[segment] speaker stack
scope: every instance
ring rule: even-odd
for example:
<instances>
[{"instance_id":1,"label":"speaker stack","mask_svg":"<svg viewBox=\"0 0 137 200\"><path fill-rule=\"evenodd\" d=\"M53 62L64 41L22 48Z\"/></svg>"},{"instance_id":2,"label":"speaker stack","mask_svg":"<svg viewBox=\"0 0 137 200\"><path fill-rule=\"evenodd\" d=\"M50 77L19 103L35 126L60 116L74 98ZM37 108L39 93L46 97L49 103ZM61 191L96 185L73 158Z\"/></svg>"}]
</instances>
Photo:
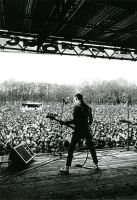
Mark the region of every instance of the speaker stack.
<instances>
[{"instance_id":1,"label":"speaker stack","mask_svg":"<svg viewBox=\"0 0 137 200\"><path fill-rule=\"evenodd\" d=\"M21 144L13 148L11 148L11 151L9 155L9 169L14 170L18 170L26 167L33 159L35 155L34 154L28 146L25 146Z\"/></svg>"}]
</instances>

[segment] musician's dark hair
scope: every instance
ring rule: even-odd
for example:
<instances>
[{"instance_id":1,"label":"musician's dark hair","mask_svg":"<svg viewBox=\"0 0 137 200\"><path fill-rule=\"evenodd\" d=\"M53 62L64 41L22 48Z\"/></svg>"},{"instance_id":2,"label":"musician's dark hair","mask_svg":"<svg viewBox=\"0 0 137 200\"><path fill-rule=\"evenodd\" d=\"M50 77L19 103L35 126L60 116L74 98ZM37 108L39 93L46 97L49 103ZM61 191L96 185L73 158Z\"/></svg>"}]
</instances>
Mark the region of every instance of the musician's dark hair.
<instances>
[{"instance_id":1,"label":"musician's dark hair","mask_svg":"<svg viewBox=\"0 0 137 200\"><path fill-rule=\"evenodd\" d=\"M75 96L79 101L83 101L83 95L79 93L78 92Z\"/></svg>"}]
</instances>

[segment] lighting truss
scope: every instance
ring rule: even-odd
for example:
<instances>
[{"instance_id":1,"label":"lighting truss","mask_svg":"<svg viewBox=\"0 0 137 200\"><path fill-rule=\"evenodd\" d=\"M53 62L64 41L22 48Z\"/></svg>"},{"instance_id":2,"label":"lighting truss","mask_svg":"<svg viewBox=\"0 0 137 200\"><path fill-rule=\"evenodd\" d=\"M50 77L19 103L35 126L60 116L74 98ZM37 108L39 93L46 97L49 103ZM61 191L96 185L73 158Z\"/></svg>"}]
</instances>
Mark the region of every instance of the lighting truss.
<instances>
[{"instance_id":1,"label":"lighting truss","mask_svg":"<svg viewBox=\"0 0 137 200\"><path fill-rule=\"evenodd\" d=\"M62 37L58 37L51 36L43 43L39 49L38 50L37 39L38 39L37 35L23 35L0 31L0 51L11 52L26 52L30 53L47 54L72 55L70 56L84 56L94 58L100 58L113 59L126 60L137 61L137 53L136 49L124 48L116 46L106 46L105 44L97 43L91 41L77 40L78 39L69 40Z\"/></svg>"}]
</instances>

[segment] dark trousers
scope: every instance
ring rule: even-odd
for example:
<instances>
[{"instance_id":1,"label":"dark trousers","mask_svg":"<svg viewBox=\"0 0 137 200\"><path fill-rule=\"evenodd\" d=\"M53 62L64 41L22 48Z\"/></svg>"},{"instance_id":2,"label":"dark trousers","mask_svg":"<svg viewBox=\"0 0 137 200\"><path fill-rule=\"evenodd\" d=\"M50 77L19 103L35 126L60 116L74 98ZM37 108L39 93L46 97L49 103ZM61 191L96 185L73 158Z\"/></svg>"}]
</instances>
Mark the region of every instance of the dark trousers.
<instances>
[{"instance_id":1,"label":"dark trousers","mask_svg":"<svg viewBox=\"0 0 137 200\"><path fill-rule=\"evenodd\" d=\"M66 166L71 166L73 155L73 153L75 149L76 145L79 141L81 138L76 136L75 133L74 133L72 137L68 153L67 161ZM93 143L91 134L89 133L88 135L87 133L85 137L83 137L87 140L86 141L88 148L89 149L94 163L97 164L98 162L97 156L96 153L94 146L94 143Z\"/></svg>"}]
</instances>

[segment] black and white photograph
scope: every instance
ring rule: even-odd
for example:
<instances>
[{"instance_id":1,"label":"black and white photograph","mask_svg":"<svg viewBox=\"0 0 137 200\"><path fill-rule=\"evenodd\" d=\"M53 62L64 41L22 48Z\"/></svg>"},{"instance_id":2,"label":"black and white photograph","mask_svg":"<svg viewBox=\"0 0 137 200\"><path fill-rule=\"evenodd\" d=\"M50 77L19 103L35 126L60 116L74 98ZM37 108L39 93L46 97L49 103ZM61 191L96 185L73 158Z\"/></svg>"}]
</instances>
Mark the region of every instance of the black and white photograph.
<instances>
[{"instance_id":1,"label":"black and white photograph","mask_svg":"<svg viewBox=\"0 0 137 200\"><path fill-rule=\"evenodd\" d=\"M137 0L0 0L0 200L67 200L137 200L137 195Z\"/></svg>"}]
</instances>

